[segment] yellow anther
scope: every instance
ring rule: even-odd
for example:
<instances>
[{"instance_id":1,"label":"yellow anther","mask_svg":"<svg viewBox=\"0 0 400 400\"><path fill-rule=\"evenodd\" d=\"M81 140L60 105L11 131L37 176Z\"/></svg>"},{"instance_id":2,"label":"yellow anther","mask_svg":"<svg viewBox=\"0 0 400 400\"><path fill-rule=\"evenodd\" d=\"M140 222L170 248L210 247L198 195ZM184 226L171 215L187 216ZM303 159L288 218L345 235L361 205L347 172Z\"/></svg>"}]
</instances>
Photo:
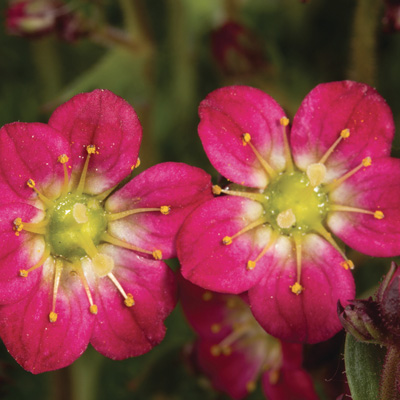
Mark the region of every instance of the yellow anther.
<instances>
[{"instance_id":1,"label":"yellow anther","mask_svg":"<svg viewBox=\"0 0 400 400\"><path fill-rule=\"evenodd\" d=\"M232 242L232 238L230 236L226 236L222 239L222 243L225 245L230 245Z\"/></svg>"},{"instance_id":2,"label":"yellow anther","mask_svg":"<svg viewBox=\"0 0 400 400\"><path fill-rule=\"evenodd\" d=\"M203 293L202 298L205 301L209 301L211 300L213 296L211 292L209 291L207 291Z\"/></svg>"},{"instance_id":3,"label":"yellow anther","mask_svg":"<svg viewBox=\"0 0 400 400\"><path fill-rule=\"evenodd\" d=\"M93 304L89 307L89 309L90 313L95 314L97 314L98 310L98 309L97 305Z\"/></svg>"},{"instance_id":4,"label":"yellow anther","mask_svg":"<svg viewBox=\"0 0 400 400\"><path fill-rule=\"evenodd\" d=\"M24 269L22 269L19 271L19 275L22 277L27 277L28 275L28 271Z\"/></svg>"},{"instance_id":5,"label":"yellow anther","mask_svg":"<svg viewBox=\"0 0 400 400\"><path fill-rule=\"evenodd\" d=\"M53 311L52 310L49 314L49 320L52 324L53 323L57 321L58 314Z\"/></svg>"},{"instance_id":6,"label":"yellow anther","mask_svg":"<svg viewBox=\"0 0 400 400\"><path fill-rule=\"evenodd\" d=\"M367 167L371 165L372 163L372 161L370 157L367 157L362 160L362 165L365 167Z\"/></svg>"},{"instance_id":7,"label":"yellow anther","mask_svg":"<svg viewBox=\"0 0 400 400\"><path fill-rule=\"evenodd\" d=\"M280 375L279 370L277 369L273 370L272 370L269 375L269 379L270 383L274 385L278 383Z\"/></svg>"},{"instance_id":8,"label":"yellow anther","mask_svg":"<svg viewBox=\"0 0 400 400\"><path fill-rule=\"evenodd\" d=\"M221 350L219 346L217 345L213 345L210 350L211 354L214 356L219 356L221 354Z\"/></svg>"},{"instance_id":9,"label":"yellow anther","mask_svg":"<svg viewBox=\"0 0 400 400\"><path fill-rule=\"evenodd\" d=\"M350 131L347 127L346 129L344 129L340 132L340 136L343 138L348 138L350 135Z\"/></svg>"},{"instance_id":10,"label":"yellow anther","mask_svg":"<svg viewBox=\"0 0 400 400\"><path fill-rule=\"evenodd\" d=\"M340 263L340 264L344 269L349 270L349 269L352 270L354 269L354 263L350 260L346 260Z\"/></svg>"},{"instance_id":11,"label":"yellow anther","mask_svg":"<svg viewBox=\"0 0 400 400\"><path fill-rule=\"evenodd\" d=\"M256 383L253 381L249 381L248 383L247 381L246 388L249 393L250 393L255 391L256 387Z\"/></svg>"},{"instance_id":12,"label":"yellow anther","mask_svg":"<svg viewBox=\"0 0 400 400\"><path fill-rule=\"evenodd\" d=\"M384 213L382 211L378 210L374 212L374 216L376 219L380 219L379 220L384 218Z\"/></svg>"},{"instance_id":13,"label":"yellow anther","mask_svg":"<svg viewBox=\"0 0 400 400\"><path fill-rule=\"evenodd\" d=\"M214 324L212 324L211 327L211 332L213 333L217 333L221 331L221 325L216 323Z\"/></svg>"},{"instance_id":14,"label":"yellow anther","mask_svg":"<svg viewBox=\"0 0 400 400\"><path fill-rule=\"evenodd\" d=\"M20 232L23 228L23 226L22 219L18 217L19 218L17 218L13 221L14 227L13 229L17 231L18 232Z\"/></svg>"},{"instance_id":15,"label":"yellow anther","mask_svg":"<svg viewBox=\"0 0 400 400\"><path fill-rule=\"evenodd\" d=\"M256 264L256 262L251 260L250 259L247 263L247 270L253 270L255 268Z\"/></svg>"},{"instance_id":16,"label":"yellow anther","mask_svg":"<svg viewBox=\"0 0 400 400\"><path fill-rule=\"evenodd\" d=\"M154 258L154 259L159 260L163 259L162 258L162 254L161 250L157 249L153 251L152 254Z\"/></svg>"},{"instance_id":17,"label":"yellow anther","mask_svg":"<svg viewBox=\"0 0 400 400\"><path fill-rule=\"evenodd\" d=\"M69 160L68 156L65 154L63 154L59 156L57 161L61 163L62 164L64 164L68 162Z\"/></svg>"},{"instance_id":18,"label":"yellow anther","mask_svg":"<svg viewBox=\"0 0 400 400\"><path fill-rule=\"evenodd\" d=\"M35 181L33 179L29 179L27 182L28 187L33 188L35 187Z\"/></svg>"},{"instance_id":19,"label":"yellow anther","mask_svg":"<svg viewBox=\"0 0 400 400\"><path fill-rule=\"evenodd\" d=\"M220 195L222 192L222 188L218 185L213 185L212 190L213 194L216 195Z\"/></svg>"},{"instance_id":20,"label":"yellow anther","mask_svg":"<svg viewBox=\"0 0 400 400\"><path fill-rule=\"evenodd\" d=\"M141 162L139 156L138 158L134 167L134 168L138 168L140 166Z\"/></svg>"},{"instance_id":21,"label":"yellow anther","mask_svg":"<svg viewBox=\"0 0 400 400\"><path fill-rule=\"evenodd\" d=\"M94 154L96 151L96 146L94 145L88 145L86 148L88 154Z\"/></svg>"},{"instance_id":22,"label":"yellow anther","mask_svg":"<svg viewBox=\"0 0 400 400\"><path fill-rule=\"evenodd\" d=\"M231 354L232 352L232 351L231 347L227 346L223 346L225 347L222 347L222 354L227 356Z\"/></svg>"},{"instance_id":23,"label":"yellow anther","mask_svg":"<svg viewBox=\"0 0 400 400\"><path fill-rule=\"evenodd\" d=\"M299 295L304 289L300 284L299 282L296 282L294 285L290 286L290 288L292 292L293 293L297 295Z\"/></svg>"},{"instance_id":24,"label":"yellow anther","mask_svg":"<svg viewBox=\"0 0 400 400\"><path fill-rule=\"evenodd\" d=\"M171 207L169 206L161 206L160 208L160 212L164 215L168 215L170 212Z\"/></svg>"},{"instance_id":25,"label":"yellow anther","mask_svg":"<svg viewBox=\"0 0 400 400\"><path fill-rule=\"evenodd\" d=\"M283 117L280 119L280 123L281 125L286 127L286 125L287 127L289 123L289 119L287 117Z\"/></svg>"},{"instance_id":26,"label":"yellow anther","mask_svg":"<svg viewBox=\"0 0 400 400\"><path fill-rule=\"evenodd\" d=\"M248 144L251 140L251 135L248 133L244 133L242 136L242 143L244 146Z\"/></svg>"},{"instance_id":27,"label":"yellow anther","mask_svg":"<svg viewBox=\"0 0 400 400\"><path fill-rule=\"evenodd\" d=\"M134 298L133 300L133 295L131 293L127 293L127 297L124 300L124 304L128 307L132 307L135 303Z\"/></svg>"}]
</instances>

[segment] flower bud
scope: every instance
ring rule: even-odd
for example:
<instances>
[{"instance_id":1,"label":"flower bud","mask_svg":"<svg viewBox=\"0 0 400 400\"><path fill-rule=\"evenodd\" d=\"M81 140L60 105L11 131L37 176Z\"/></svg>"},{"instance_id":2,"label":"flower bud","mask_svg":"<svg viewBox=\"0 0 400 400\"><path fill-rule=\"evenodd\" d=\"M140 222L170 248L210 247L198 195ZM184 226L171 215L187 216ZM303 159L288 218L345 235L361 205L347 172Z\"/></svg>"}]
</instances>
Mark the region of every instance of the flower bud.
<instances>
[{"instance_id":1,"label":"flower bud","mask_svg":"<svg viewBox=\"0 0 400 400\"><path fill-rule=\"evenodd\" d=\"M383 24L385 31L392 33L400 30L400 0L386 0L385 3L386 7L385 8L385 13L383 19Z\"/></svg>"},{"instance_id":2,"label":"flower bud","mask_svg":"<svg viewBox=\"0 0 400 400\"><path fill-rule=\"evenodd\" d=\"M370 298L367 300L355 300L351 302L345 307L342 306L340 302L338 302L338 312L339 318L345 330L359 340L365 342L380 342L384 334L378 322L379 314L377 303Z\"/></svg>"}]
</instances>

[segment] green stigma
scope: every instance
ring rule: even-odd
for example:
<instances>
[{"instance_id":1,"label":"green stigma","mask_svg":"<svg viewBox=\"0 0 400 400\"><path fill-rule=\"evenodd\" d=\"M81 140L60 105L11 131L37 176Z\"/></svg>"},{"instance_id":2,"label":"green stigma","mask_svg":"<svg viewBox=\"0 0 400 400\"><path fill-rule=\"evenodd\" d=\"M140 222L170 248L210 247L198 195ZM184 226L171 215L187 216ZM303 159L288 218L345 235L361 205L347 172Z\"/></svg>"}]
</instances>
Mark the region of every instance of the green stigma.
<instances>
[{"instance_id":1,"label":"green stigma","mask_svg":"<svg viewBox=\"0 0 400 400\"><path fill-rule=\"evenodd\" d=\"M319 186L313 187L309 179L305 173L297 171L291 173L281 174L274 180L270 184L264 192L265 200L263 204L272 226L283 234L290 235L296 232L303 233L307 233L320 226L326 215L329 201L327 195Z\"/></svg>"}]
</instances>

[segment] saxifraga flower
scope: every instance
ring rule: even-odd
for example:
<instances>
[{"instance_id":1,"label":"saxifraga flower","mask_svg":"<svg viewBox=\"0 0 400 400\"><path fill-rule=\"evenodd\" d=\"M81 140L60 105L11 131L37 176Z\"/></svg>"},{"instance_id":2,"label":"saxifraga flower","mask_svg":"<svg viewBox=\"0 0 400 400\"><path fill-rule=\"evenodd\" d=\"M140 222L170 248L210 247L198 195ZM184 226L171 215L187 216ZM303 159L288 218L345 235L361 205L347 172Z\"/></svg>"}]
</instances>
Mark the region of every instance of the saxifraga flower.
<instances>
[{"instance_id":1,"label":"saxifraga flower","mask_svg":"<svg viewBox=\"0 0 400 400\"><path fill-rule=\"evenodd\" d=\"M314 389L311 377L302 366L302 345L284 342L267 334L257 322L249 309L246 296L222 294L209 291L194 285L182 278L178 279L181 305L189 322L198 335L194 348L194 359L198 367L211 381L215 388L224 392L234 399L241 399L245 397L256 388L257 382L260 378L263 390L269 400L295 399L300 400L317 400L318 397Z\"/></svg>"},{"instance_id":2,"label":"saxifraga flower","mask_svg":"<svg viewBox=\"0 0 400 400\"><path fill-rule=\"evenodd\" d=\"M220 173L233 183L225 188L214 186L215 195L226 194L204 203L189 216L179 234L177 244L183 277L206 289L233 294L248 291L251 309L259 323L271 334L285 340L313 343L327 339L342 328L335 311L338 299L343 303L354 297L353 263L347 258L340 242L333 235L356 250L372 256L394 256L400 254L400 160L389 157L394 130L392 114L387 104L375 90L363 84L348 81L319 84L303 101L290 129L289 121L281 107L268 95L257 89L244 86L227 87L214 91L201 103L199 133L204 148L211 162Z\"/></svg>"},{"instance_id":3,"label":"saxifraga flower","mask_svg":"<svg viewBox=\"0 0 400 400\"><path fill-rule=\"evenodd\" d=\"M176 286L174 274L161 259L175 256L175 235L186 215L201 202L212 197L210 177L201 170L181 163L163 163L150 168L116 191L116 187L139 163L138 153L143 130L134 109L121 98L104 89L76 96L55 110L48 124L15 122L4 126L0 131L0 185L2 192L0 206L0 335L11 355L27 370L37 373L66 366L80 356L90 342L97 351L110 358L121 359L145 353L161 341L165 334L164 320L176 305Z\"/></svg>"}]
</instances>

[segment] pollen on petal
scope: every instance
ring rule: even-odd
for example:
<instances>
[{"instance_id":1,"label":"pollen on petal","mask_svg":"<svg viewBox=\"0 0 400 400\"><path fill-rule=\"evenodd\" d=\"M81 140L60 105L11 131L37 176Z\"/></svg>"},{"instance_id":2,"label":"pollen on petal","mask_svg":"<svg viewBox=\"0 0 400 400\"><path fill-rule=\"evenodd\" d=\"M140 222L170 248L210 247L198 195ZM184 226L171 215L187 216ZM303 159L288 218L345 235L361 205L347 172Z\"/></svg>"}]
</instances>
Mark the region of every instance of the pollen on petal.
<instances>
[{"instance_id":1,"label":"pollen on petal","mask_svg":"<svg viewBox=\"0 0 400 400\"><path fill-rule=\"evenodd\" d=\"M152 254L154 258L154 259L159 260L163 259L162 258L162 254L161 250L157 249L153 251Z\"/></svg>"},{"instance_id":2,"label":"pollen on petal","mask_svg":"<svg viewBox=\"0 0 400 400\"><path fill-rule=\"evenodd\" d=\"M382 211L378 210L374 212L374 216L376 219L380 219L379 220L384 218L384 213Z\"/></svg>"},{"instance_id":3,"label":"pollen on petal","mask_svg":"<svg viewBox=\"0 0 400 400\"><path fill-rule=\"evenodd\" d=\"M294 285L290 286L290 288L292 292L293 293L297 295L299 295L304 289L300 283L296 282Z\"/></svg>"},{"instance_id":4,"label":"pollen on petal","mask_svg":"<svg viewBox=\"0 0 400 400\"><path fill-rule=\"evenodd\" d=\"M232 242L232 238L230 236L226 236L222 239L222 243L225 245L230 245Z\"/></svg>"},{"instance_id":5,"label":"pollen on petal","mask_svg":"<svg viewBox=\"0 0 400 400\"><path fill-rule=\"evenodd\" d=\"M133 300L133 295L131 293L127 293L127 297L124 300L124 304L128 307L132 307L135 303L134 298Z\"/></svg>"},{"instance_id":6,"label":"pollen on petal","mask_svg":"<svg viewBox=\"0 0 400 400\"><path fill-rule=\"evenodd\" d=\"M57 321L58 314L53 311L52 310L49 314L49 320L52 324L53 323Z\"/></svg>"}]
</instances>

